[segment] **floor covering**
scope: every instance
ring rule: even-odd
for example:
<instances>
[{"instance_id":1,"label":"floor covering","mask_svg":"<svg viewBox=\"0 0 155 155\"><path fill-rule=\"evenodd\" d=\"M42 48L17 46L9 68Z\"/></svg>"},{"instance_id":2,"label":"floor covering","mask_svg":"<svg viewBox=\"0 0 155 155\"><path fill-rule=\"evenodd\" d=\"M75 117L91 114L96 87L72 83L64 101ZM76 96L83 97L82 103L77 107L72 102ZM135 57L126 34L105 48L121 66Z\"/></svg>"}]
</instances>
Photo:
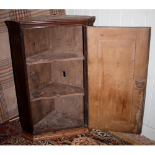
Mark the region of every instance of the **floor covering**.
<instances>
[{"instance_id":1,"label":"floor covering","mask_svg":"<svg viewBox=\"0 0 155 155\"><path fill-rule=\"evenodd\" d=\"M56 138L48 140L44 140L33 142L26 139L21 136L21 131L22 133L20 122L18 118L10 122L8 121L2 124L0 124L0 145L146 145L144 144L134 140L129 138L129 136L124 135L124 133L110 131L100 130L93 129L90 133L86 134L77 135L66 137ZM153 143L150 143L150 145L153 145Z\"/></svg>"}]
</instances>

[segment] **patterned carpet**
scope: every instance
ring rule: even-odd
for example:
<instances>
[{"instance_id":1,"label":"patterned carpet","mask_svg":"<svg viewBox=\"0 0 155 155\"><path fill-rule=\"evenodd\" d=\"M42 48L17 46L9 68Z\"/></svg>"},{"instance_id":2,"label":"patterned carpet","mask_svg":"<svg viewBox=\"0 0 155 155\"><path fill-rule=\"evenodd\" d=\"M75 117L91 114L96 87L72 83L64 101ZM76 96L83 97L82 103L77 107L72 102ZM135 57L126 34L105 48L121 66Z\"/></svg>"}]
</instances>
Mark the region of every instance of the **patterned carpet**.
<instances>
[{"instance_id":1,"label":"patterned carpet","mask_svg":"<svg viewBox=\"0 0 155 155\"><path fill-rule=\"evenodd\" d=\"M21 136L21 126L19 121L18 119L11 122L9 122L9 121L2 124L0 124L0 145L137 145L139 144L129 139L118 133L114 132L108 132L104 130L93 130L88 134L84 134L66 137L52 139L48 140L44 140L33 142L30 141L22 137Z\"/></svg>"}]
</instances>

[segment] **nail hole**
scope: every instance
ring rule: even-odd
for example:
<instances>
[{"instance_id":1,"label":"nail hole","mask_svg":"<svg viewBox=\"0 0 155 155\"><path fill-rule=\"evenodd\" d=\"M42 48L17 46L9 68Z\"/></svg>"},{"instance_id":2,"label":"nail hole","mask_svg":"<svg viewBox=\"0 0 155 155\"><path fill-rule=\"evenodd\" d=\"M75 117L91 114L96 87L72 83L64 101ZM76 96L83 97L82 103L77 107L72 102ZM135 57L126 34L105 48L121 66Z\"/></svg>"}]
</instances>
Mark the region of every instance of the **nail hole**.
<instances>
[{"instance_id":1,"label":"nail hole","mask_svg":"<svg viewBox=\"0 0 155 155\"><path fill-rule=\"evenodd\" d=\"M66 74L64 70L63 73L63 77L66 77Z\"/></svg>"},{"instance_id":2,"label":"nail hole","mask_svg":"<svg viewBox=\"0 0 155 155\"><path fill-rule=\"evenodd\" d=\"M32 44L35 45L35 43Z\"/></svg>"}]
</instances>

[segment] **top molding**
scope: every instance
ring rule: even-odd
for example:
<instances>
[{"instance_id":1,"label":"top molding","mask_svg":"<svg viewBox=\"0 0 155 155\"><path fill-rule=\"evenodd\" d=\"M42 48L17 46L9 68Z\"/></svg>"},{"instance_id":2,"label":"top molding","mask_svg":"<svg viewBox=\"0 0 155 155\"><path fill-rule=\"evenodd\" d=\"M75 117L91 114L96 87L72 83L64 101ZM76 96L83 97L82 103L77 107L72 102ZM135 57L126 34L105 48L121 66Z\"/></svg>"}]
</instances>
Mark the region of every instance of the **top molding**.
<instances>
[{"instance_id":1,"label":"top molding","mask_svg":"<svg viewBox=\"0 0 155 155\"><path fill-rule=\"evenodd\" d=\"M84 25L93 26L94 20L95 22L95 16L85 16L69 15L43 15L45 16L41 16L29 18L21 20L15 21L16 20L11 20L5 21L5 22L7 26L11 25L8 23L14 23L18 24L21 28L33 28L46 27L50 27L56 25Z\"/></svg>"}]
</instances>

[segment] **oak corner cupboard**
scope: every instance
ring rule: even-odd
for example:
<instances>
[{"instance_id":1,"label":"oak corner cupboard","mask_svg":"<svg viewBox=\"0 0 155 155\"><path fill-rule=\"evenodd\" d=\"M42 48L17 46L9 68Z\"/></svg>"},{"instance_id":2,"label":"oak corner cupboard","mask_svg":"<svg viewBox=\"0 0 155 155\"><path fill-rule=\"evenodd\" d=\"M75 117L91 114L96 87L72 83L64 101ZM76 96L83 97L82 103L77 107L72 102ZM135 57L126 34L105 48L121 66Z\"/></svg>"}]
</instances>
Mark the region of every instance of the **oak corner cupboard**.
<instances>
[{"instance_id":1,"label":"oak corner cupboard","mask_svg":"<svg viewBox=\"0 0 155 155\"><path fill-rule=\"evenodd\" d=\"M147 75L147 70L149 51L150 31L150 27L94 27L93 24L95 20L95 16L72 16L66 15L57 16L48 15L17 21L5 21L8 28L13 66L20 120L22 128L22 136L33 141L85 133L90 131L87 129L98 129L136 133L141 133Z\"/></svg>"}]
</instances>

